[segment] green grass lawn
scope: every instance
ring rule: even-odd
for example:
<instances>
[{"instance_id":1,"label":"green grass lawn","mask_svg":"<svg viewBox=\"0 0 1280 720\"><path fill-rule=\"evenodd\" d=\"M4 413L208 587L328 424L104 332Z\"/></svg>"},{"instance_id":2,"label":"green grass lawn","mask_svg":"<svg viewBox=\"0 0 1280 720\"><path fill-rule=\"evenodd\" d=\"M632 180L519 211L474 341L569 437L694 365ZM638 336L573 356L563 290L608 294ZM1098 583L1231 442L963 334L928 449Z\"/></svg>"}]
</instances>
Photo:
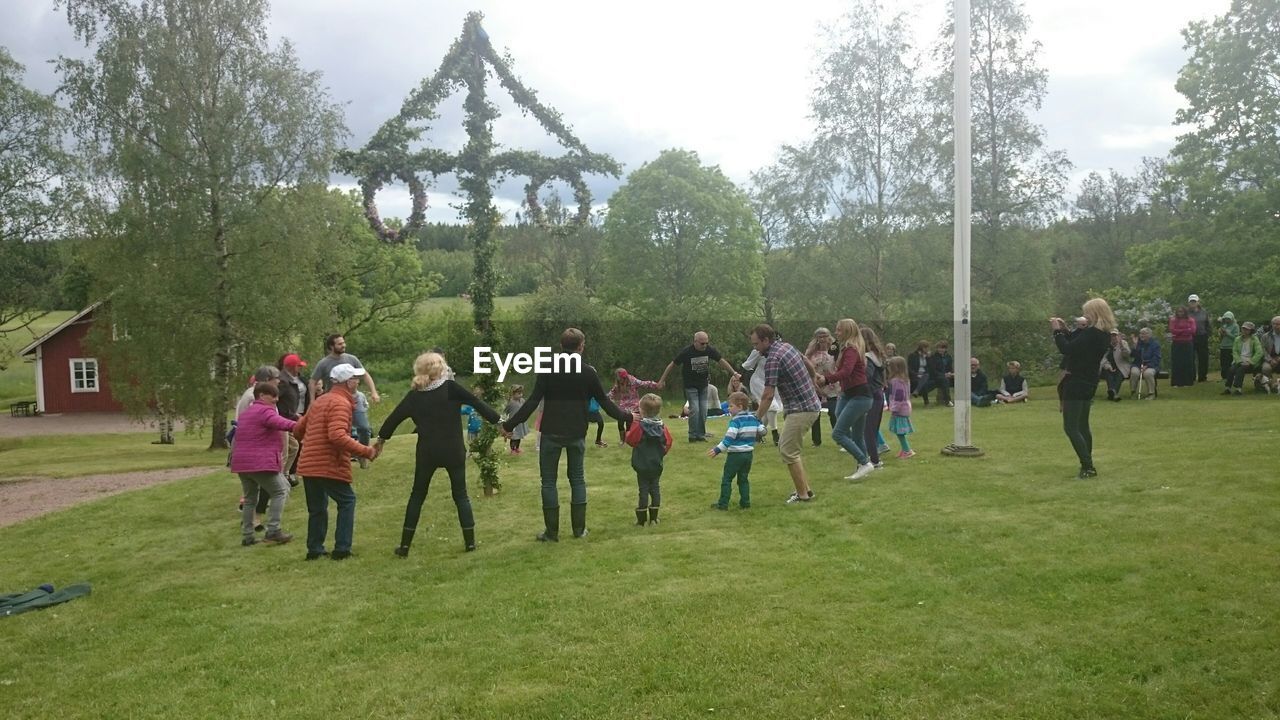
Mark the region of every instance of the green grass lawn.
<instances>
[{"instance_id":1,"label":"green grass lawn","mask_svg":"<svg viewBox=\"0 0 1280 720\"><path fill-rule=\"evenodd\" d=\"M570 540L566 506L560 544L534 543L541 523L535 453L507 459L502 494L482 499L470 468L481 548L464 554L445 475L438 475L409 559L393 558L412 472L413 439L398 436L369 471L357 472L356 558L304 563L305 503L299 490L287 506L285 528L299 535L291 546L240 548L235 505L239 484L224 472L111 498L0 529L0 592L88 580L92 596L0 622L0 717L749 718L1263 718L1280 716L1280 564L1280 484L1267 463L1280 401L1274 397L1219 398L1206 386L1162 393L1157 402L1096 403L1093 422L1100 478L1083 482L1048 391L1026 406L974 410L974 438L987 457L951 460L937 453L952 438L950 412L917 410L916 459L896 460L857 485L843 481L853 462L828 442L805 453L818 499L802 506L783 505L790 483L772 445L757 450L751 511L711 511L722 462L702 456L707 446L685 444L682 423L670 420L676 440L663 480L663 524L634 528L634 476L610 426L610 448L588 450L591 536Z\"/></svg>"},{"instance_id":2,"label":"green grass lawn","mask_svg":"<svg viewBox=\"0 0 1280 720\"><path fill-rule=\"evenodd\" d=\"M6 333L0 339L0 358L8 358L9 368L0 371L0 405L5 407L14 402L35 399L35 372L33 362L27 362L20 358L10 356L73 315L73 311L55 311L33 322L29 327Z\"/></svg>"},{"instance_id":3,"label":"green grass lawn","mask_svg":"<svg viewBox=\"0 0 1280 720\"><path fill-rule=\"evenodd\" d=\"M209 440L207 436L190 435L180 432L175 434L175 443L171 445L151 445L157 433L96 434L77 436L34 436L14 438L0 438L0 483L12 478L36 476L60 478L94 474L222 465L226 458L226 451L208 451Z\"/></svg>"}]
</instances>

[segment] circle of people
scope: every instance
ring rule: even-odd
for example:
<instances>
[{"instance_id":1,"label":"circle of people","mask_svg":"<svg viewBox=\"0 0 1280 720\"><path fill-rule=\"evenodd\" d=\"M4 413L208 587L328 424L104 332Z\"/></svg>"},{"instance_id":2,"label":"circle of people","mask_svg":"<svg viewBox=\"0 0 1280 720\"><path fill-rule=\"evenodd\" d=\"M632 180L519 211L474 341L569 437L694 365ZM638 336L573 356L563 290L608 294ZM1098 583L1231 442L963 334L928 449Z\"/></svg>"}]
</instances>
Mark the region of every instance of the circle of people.
<instances>
[{"instance_id":1,"label":"circle of people","mask_svg":"<svg viewBox=\"0 0 1280 720\"><path fill-rule=\"evenodd\" d=\"M905 359L868 328L847 317L836 323L834 332L818 327L803 353L763 323L749 331L752 350L741 368L751 373L748 383L700 331L674 357L656 381L643 380L618 367L607 392L594 367L538 375L530 395L514 384L502 414L457 382L440 348L415 358L411 389L384 421L374 440L367 404L381 401L373 379L339 334L326 337L327 355L315 364L309 385L299 375L308 364L292 352L259 369L237 405L229 465L241 480L242 545L286 543L294 537L279 526L290 488L303 484L308 511L306 560L350 558L356 505L351 462L376 460L401 423L412 420L417 434L414 478L396 556L408 557L433 475L442 468L448 476L466 552L476 548L474 515L466 486L467 447L457 429L459 415L468 415L468 440L475 440L483 420L498 426L513 455L520 455L531 415L541 408L537 423L543 529L536 540L557 543L560 537L559 465L566 455L572 537L588 535L585 453L588 424L597 423L596 445L604 447L602 411L617 421L619 441L631 447L638 492L635 520L640 527L659 523L662 467L674 440L662 419L662 397L643 390L663 390L672 371L680 368L686 403L680 417L687 417L689 443L712 442L706 423L708 416L727 415L728 428L706 455L726 459L714 510L728 511L735 483L741 510L751 507L750 474L756 445L770 434L795 487L786 504L809 503L815 498L802 457L802 437L809 435L814 446L822 445L820 415L827 414L833 441L855 461L847 480L859 481L884 465L881 455L890 451L881 430L883 412L889 412L888 430L898 441L897 459L911 459L912 397L950 407L955 370L947 341L921 341ZM1134 396L1154 398L1161 360L1160 346L1146 327L1126 341L1104 300L1094 299L1071 325L1055 317L1050 325L1064 358L1058 388L1066 432L1081 462L1080 478L1095 476L1087 412L1099 380L1106 379L1108 400L1118 401L1126 378ZM1280 315L1259 339L1251 322L1238 325L1229 311L1218 320L1224 393L1239 392L1244 377L1254 373L1260 388L1271 389L1271 373L1280 366ZM1208 357L1197 363L1197 347L1207 347L1208 324L1196 325L1204 311L1195 295L1170 318L1174 386L1193 384L1198 363L1203 380ZM991 390L977 358L970 358L971 401L974 406L1027 402L1030 391L1019 362L1011 361L997 388ZM581 331L570 327L559 338L562 352L583 354L587 340ZM727 400L721 403L709 371L718 364L730 375ZM329 499L337 506L333 552L326 550Z\"/></svg>"}]
</instances>

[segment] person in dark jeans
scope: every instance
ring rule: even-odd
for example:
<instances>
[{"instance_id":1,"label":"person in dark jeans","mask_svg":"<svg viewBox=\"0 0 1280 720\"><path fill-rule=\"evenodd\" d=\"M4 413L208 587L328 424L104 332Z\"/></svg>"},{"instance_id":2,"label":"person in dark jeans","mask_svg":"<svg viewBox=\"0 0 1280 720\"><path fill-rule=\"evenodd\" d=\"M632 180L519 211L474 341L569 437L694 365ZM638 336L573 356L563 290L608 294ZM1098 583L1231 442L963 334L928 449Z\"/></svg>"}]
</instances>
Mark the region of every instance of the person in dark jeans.
<instances>
[{"instance_id":1,"label":"person in dark jeans","mask_svg":"<svg viewBox=\"0 0 1280 720\"><path fill-rule=\"evenodd\" d=\"M1063 427L1080 462L1080 470L1077 477L1083 479L1098 476L1092 457L1093 440L1089 424L1090 409L1100 378L1101 363L1111 344L1109 332L1117 326L1114 316L1105 299L1095 298L1085 303L1082 309L1089 326L1072 334L1067 323L1060 318L1050 318L1055 343L1065 360L1065 373L1058 388L1063 418Z\"/></svg>"},{"instance_id":2,"label":"person in dark jeans","mask_svg":"<svg viewBox=\"0 0 1280 720\"><path fill-rule=\"evenodd\" d=\"M562 450L567 457L567 471L571 492L571 519L574 537L581 538L587 536L586 521L587 498L584 462L588 407L589 401L592 397L611 418L621 421L631 418L609 399L594 368L582 362L579 368L559 368L557 372L538 375L532 393L521 409L502 424L502 433L509 439L513 429L526 420L541 403L544 407L540 430L539 462L543 515L545 530L536 537L540 541L559 542L559 506L557 486L558 467ZM585 346L585 335L577 328L568 328L561 334L560 343L563 352L581 355Z\"/></svg>"},{"instance_id":3,"label":"person in dark jeans","mask_svg":"<svg viewBox=\"0 0 1280 720\"><path fill-rule=\"evenodd\" d=\"M929 393L936 389L938 402L941 406L952 406L950 390L954 383L954 362L952 357L949 353L949 343L943 339L936 344L934 353L928 356L926 364L927 370L927 375L917 392L924 400L925 406L929 405Z\"/></svg>"},{"instance_id":4,"label":"person in dark jeans","mask_svg":"<svg viewBox=\"0 0 1280 720\"><path fill-rule=\"evenodd\" d=\"M1190 294L1188 298L1188 314L1197 323L1193 343L1196 361L1197 382L1206 382L1209 360L1210 319L1208 310L1200 303L1200 297L1196 294Z\"/></svg>"}]
</instances>

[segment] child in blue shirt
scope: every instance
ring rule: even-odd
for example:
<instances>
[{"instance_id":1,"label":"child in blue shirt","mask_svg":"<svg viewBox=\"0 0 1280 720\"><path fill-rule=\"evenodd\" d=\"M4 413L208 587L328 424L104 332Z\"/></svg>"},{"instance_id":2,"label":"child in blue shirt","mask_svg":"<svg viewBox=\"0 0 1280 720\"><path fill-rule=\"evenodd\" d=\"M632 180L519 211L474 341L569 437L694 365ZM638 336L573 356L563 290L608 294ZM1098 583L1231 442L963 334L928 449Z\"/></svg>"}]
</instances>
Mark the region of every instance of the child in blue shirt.
<instances>
[{"instance_id":1,"label":"child in blue shirt","mask_svg":"<svg viewBox=\"0 0 1280 720\"><path fill-rule=\"evenodd\" d=\"M482 424L482 419L472 406L464 405L460 409L460 414L468 416L467 429L468 443L474 443L478 438Z\"/></svg>"},{"instance_id":2,"label":"child in blue shirt","mask_svg":"<svg viewBox=\"0 0 1280 720\"><path fill-rule=\"evenodd\" d=\"M711 508L719 510L728 510L733 481L736 476L740 498L740 509L750 508L750 497L749 474L752 464L754 447L765 435L765 427L749 409L750 400L744 392L732 392L728 399L729 410L732 416L722 441L707 452L708 457L714 457L722 453L727 453L721 484L720 498Z\"/></svg>"}]
</instances>

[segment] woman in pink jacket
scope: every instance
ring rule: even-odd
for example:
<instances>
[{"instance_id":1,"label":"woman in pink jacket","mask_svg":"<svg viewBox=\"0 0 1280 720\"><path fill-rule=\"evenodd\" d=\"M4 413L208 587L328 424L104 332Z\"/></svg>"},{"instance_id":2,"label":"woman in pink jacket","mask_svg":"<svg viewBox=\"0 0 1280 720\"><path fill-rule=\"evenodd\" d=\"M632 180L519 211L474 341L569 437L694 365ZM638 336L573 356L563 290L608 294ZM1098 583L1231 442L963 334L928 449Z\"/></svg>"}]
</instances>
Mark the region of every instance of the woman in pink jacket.
<instances>
[{"instance_id":1,"label":"woman in pink jacket","mask_svg":"<svg viewBox=\"0 0 1280 720\"><path fill-rule=\"evenodd\" d=\"M238 417L236 435L232 452L230 469L239 475L244 497L257 497L259 489L270 496L264 544L283 544L292 539L292 535L281 531L280 522L289 487L282 473L282 457L285 446L284 432L291 431L297 423L280 415L276 407L279 397L277 388L271 382L258 382L254 388L254 400ZM242 546L256 545L254 521L254 503L245 503L242 510Z\"/></svg>"},{"instance_id":2,"label":"woman in pink jacket","mask_svg":"<svg viewBox=\"0 0 1280 720\"><path fill-rule=\"evenodd\" d=\"M1172 356L1172 364L1170 378L1170 385L1176 387L1194 385L1196 380L1194 341L1196 333L1196 320L1190 317L1187 306L1179 306L1169 321L1168 330L1171 338Z\"/></svg>"}]
</instances>

